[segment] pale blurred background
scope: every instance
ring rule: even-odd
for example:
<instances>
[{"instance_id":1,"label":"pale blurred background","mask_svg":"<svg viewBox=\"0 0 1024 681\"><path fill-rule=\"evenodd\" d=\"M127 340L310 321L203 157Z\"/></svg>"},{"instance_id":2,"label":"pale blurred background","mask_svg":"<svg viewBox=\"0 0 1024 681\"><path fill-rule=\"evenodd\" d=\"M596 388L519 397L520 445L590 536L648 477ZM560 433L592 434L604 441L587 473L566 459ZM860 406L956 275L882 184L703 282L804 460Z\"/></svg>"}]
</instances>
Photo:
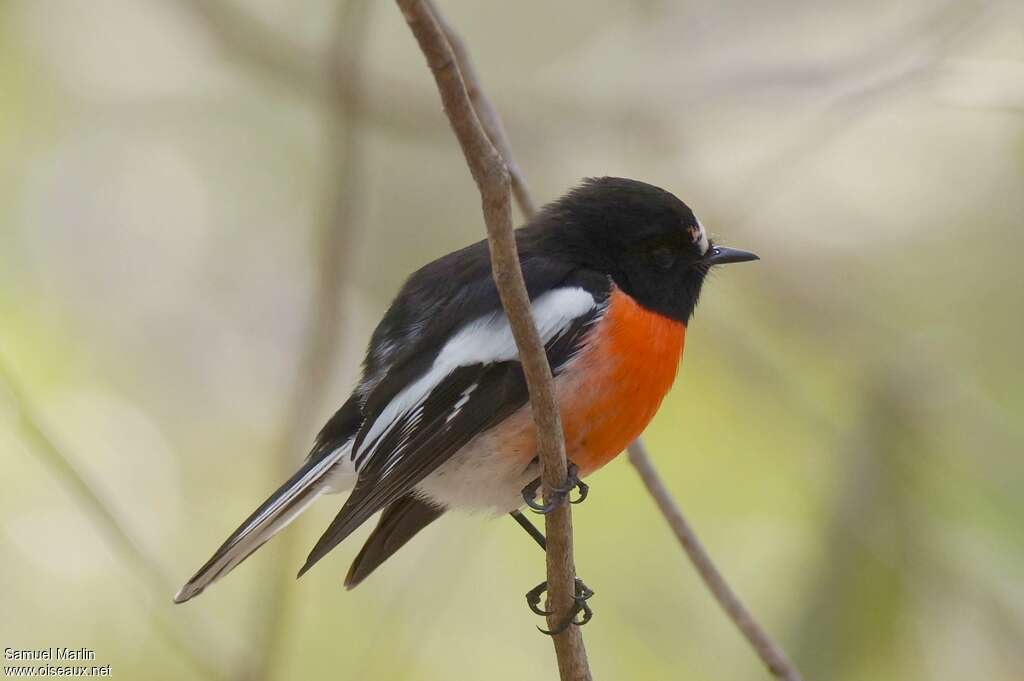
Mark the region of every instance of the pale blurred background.
<instances>
[{"instance_id":1,"label":"pale blurred background","mask_svg":"<svg viewBox=\"0 0 1024 681\"><path fill-rule=\"evenodd\" d=\"M369 526L297 583L291 577L342 501L324 501L225 580L186 606L171 606L172 592L304 455L316 430L349 392L373 324L412 268L483 236L479 201L420 53L394 4L362 0L3 0L0 4L0 361L7 376L0 378L0 647L86 646L123 679L555 679L552 644L537 632L521 595L544 577L542 555L512 521L450 516L428 529L355 592L344 592L340 581ZM614 174L646 180L679 193L725 243L757 251L764 260L716 274L691 325L680 380L646 435L655 461L725 574L810 680L949 679L1020 680L1024 674L1024 274L1024 9L1019 2L566 2L442 2L440 7L463 34L538 201L551 200L584 176ZM707 594L624 457L594 476L590 501L574 509L579 572L598 593L585 634L597 679L749 680L769 676ZM119 542L116 521L138 550Z\"/></svg>"}]
</instances>

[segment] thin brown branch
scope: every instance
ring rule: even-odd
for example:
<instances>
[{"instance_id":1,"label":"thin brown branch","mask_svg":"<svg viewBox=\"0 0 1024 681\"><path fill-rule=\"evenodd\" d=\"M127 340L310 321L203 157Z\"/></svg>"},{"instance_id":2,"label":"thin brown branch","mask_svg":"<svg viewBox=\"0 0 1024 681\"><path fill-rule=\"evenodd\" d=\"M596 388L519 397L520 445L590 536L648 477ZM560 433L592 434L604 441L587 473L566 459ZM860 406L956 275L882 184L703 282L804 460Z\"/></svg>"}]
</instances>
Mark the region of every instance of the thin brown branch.
<instances>
[{"instance_id":1,"label":"thin brown branch","mask_svg":"<svg viewBox=\"0 0 1024 681\"><path fill-rule=\"evenodd\" d=\"M6 384L18 416L21 431L31 449L58 481L70 491L79 506L91 517L93 524L133 575L145 585L148 598L154 603L164 603L174 590L172 581L166 576L158 560L133 538L128 525L115 508L104 499L102 494L78 467L47 434L35 409L6 366L0 365L0 379ZM165 609L153 608L153 623L169 646L178 652L186 663L192 666L200 677L214 681L227 677L214 653L198 642L205 637L184 631L164 614Z\"/></svg>"},{"instance_id":2,"label":"thin brown branch","mask_svg":"<svg viewBox=\"0 0 1024 681\"><path fill-rule=\"evenodd\" d=\"M345 317L343 302L344 274L348 269L359 199L363 191L362 179L365 154L357 117L351 113L361 107L363 96L363 58L372 0L349 0L342 6L322 70L332 85L331 94L334 106L325 109L326 151L329 167L325 180L325 200L315 233L313 248L315 259L316 284L293 392L276 448L282 479L293 473L299 453L308 448L308 435L327 396L331 371L345 346L341 332ZM273 673L285 639L292 569L289 559L298 536L293 533L281 533L277 539L280 558L260 596L264 609L255 649L257 653L241 676L244 680L268 678Z\"/></svg>"},{"instance_id":3,"label":"thin brown branch","mask_svg":"<svg viewBox=\"0 0 1024 681\"><path fill-rule=\"evenodd\" d=\"M511 182L508 168L482 126L458 67L456 57L432 8L422 0L396 0L423 53L434 77L447 115L481 195L495 282L512 329L529 390L532 414L536 427L545 498L553 498L553 490L566 482L567 468L562 429L551 370L532 316L530 303L521 271L511 217ZM550 614L549 627L557 627L574 604L575 572L572 550L571 512L568 503L546 516L548 589ZM561 678L576 681L589 680L591 676L579 627L572 626L553 637Z\"/></svg>"},{"instance_id":4,"label":"thin brown branch","mask_svg":"<svg viewBox=\"0 0 1024 681\"><path fill-rule=\"evenodd\" d=\"M682 547L716 600L730 618L734 622L774 676L787 681L801 681L801 676L782 650L769 636L744 605L714 564L654 468L647 454L644 444L638 439L628 447L629 458L675 534Z\"/></svg>"}]
</instances>

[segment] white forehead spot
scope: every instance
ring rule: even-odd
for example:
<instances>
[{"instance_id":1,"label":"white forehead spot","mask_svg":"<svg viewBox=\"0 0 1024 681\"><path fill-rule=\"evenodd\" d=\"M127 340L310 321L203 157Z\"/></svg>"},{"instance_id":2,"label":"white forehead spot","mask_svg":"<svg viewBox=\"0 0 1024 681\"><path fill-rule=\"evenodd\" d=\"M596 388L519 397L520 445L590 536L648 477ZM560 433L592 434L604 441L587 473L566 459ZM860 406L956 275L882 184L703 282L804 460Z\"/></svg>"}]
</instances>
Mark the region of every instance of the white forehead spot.
<instances>
[{"instance_id":1,"label":"white forehead spot","mask_svg":"<svg viewBox=\"0 0 1024 681\"><path fill-rule=\"evenodd\" d=\"M696 227L690 227L690 235L693 243L697 245L702 255L706 254L709 247L709 243L705 229L699 219L696 218Z\"/></svg>"}]
</instances>

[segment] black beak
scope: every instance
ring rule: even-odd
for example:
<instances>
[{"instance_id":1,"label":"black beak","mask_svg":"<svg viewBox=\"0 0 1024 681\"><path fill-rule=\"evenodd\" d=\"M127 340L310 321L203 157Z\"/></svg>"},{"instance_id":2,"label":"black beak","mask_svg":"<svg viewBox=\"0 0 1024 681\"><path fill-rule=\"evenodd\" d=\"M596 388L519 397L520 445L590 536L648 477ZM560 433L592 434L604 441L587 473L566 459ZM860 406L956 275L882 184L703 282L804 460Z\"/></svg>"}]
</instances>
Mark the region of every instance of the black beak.
<instances>
[{"instance_id":1,"label":"black beak","mask_svg":"<svg viewBox=\"0 0 1024 681\"><path fill-rule=\"evenodd\" d=\"M757 260L759 260L759 256L751 252L726 247L714 246L708 252L701 261L708 265L717 265Z\"/></svg>"}]
</instances>

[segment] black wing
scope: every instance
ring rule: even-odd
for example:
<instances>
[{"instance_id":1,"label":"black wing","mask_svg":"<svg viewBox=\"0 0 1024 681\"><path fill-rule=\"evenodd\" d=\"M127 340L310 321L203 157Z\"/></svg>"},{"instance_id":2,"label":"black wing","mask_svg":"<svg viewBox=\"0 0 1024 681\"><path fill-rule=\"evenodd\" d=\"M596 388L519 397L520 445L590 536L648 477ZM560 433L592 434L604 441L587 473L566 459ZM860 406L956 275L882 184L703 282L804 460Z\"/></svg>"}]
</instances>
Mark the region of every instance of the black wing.
<instances>
[{"instance_id":1,"label":"black wing","mask_svg":"<svg viewBox=\"0 0 1024 681\"><path fill-rule=\"evenodd\" d=\"M365 360L363 376L357 392L364 401L372 394L377 401L390 399L405 386L408 380L425 370L447 338L464 322L501 309L501 303L492 278L488 243L483 240L439 258L417 270L407 280L373 333ZM531 299L575 277L580 278L573 263L545 255L542 238L544 230L534 227L516 229L516 238L527 291ZM602 275L592 274L593 285L599 288L608 286ZM389 390L378 390L385 378L391 384Z\"/></svg>"},{"instance_id":2,"label":"black wing","mask_svg":"<svg viewBox=\"0 0 1024 681\"><path fill-rule=\"evenodd\" d=\"M517 360L482 362L456 367L411 406L374 433L374 426L392 403L429 370L441 349L435 348L394 366L368 397L364 411L366 418L353 447L359 478L348 500L311 552L300 572L300 576L377 511L408 494L416 485L475 436L493 426L527 403L528 395L522 368ZM547 356L556 376L579 350L591 325L603 314L609 286L606 277L585 273L572 275L561 286L586 290L594 299L594 306L562 327L546 342Z\"/></svg>"}]
</instances>

